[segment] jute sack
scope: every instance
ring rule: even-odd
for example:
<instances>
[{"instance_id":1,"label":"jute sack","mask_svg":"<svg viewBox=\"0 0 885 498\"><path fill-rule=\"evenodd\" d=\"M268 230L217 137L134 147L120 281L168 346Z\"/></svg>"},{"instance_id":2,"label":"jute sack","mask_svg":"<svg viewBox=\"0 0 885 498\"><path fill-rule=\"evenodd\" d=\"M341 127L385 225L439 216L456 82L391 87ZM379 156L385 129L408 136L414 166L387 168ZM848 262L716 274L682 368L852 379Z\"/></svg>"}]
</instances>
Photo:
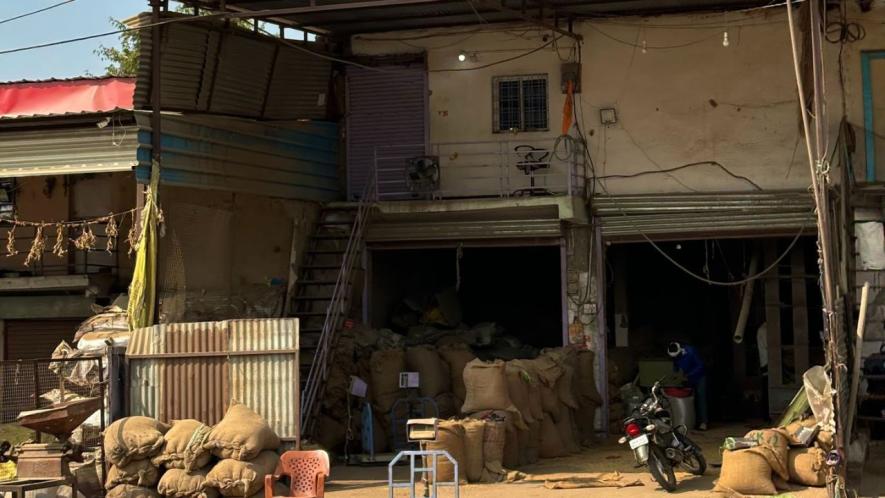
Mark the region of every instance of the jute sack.
<instances>
[{"instance_id":1,"label":"jute sack","mask_svg":"<svg viewBox=\"0 0 885 498\"><path fill-rule=\"evenodd\" d=\"M161 496L154 490L150 488L137 486L128 484L122 484L115 487L106 493L105 498L161 498Z\"/></svg>"},{"instance_id":2,"label":"jute sack","mask_svg":"<svg viewBox=\"0 0 885 498\"><path fill-rule=\"evenodd\" d=\"M561 419L555 423L564 447L569 453L579 453L581 450L574 424L572 410L567 407L563 407L561 411Z\"/></svg>"},{"instance_id":3,"label":"jute sack","mask_svg":"<svg viewBox=\"0 0 885 498\"><path fill-rule=\"evenodd\" d=\"M588 400L597 406L602 404L602 398L598 391L595 380L595 351L585 350L577 352L577 367L574 381L577 387L579 394L579 405Z\"/></svg>"},{"instance_id":4,"label":"jute sack","mask_svg":"<svg viewBox=\"0 0 885 498\"><path fill-rule=\"evenodd\" d=\"M789 444L793 446L804 446L797 436L801 431L803 429L813 429L816 424L816 420L813 418L809 418L801 421L795 421L781 428L788 439Z\"/></svg>"},{"instance_id":5,"label":"jute sack","mask_svg":"<svg viewBox=\"0 0 885 498\"><path fill-rule=\"evenodd\" d=\"M549 414L545 414L541 426L541 438L539 450L539 456L542 458L552 458L565 456L569 453L564 446L558 429L552 418Z\"/></svg>"},{"instance_id":6,"label":"jute sack","mask_svg":"<svg viewBox=\"0 0 885 498\"><path fill-rule=\"evenodd\" d=\"M518 434L519 430L512 424L508 424L506 428L505 437L505 444L503 450L503 468L510 470L520 467L520 457L519 438Z\"/></svg>"},{"instance_id":7,"label":"jute sack","mask_svg":"<svg viewBox=\"0 0 885 498\"><path fill-rule=\"evenodd\" d=\"M541 384L539 387L541 401L541 405L544 413L551 416L555 420L559 420L561 416L561 410L563 405L560 402L554 390L547 385Z\"/></svg>"},{"instance_id":8,"label":"jute sack","mask_svg":"<svg viewBox=\"0 0 885 498\"><path fill-rule=\"evenodd\" d=\"M556 382L562 374L562 368L555 354L548 350L543 354L532 360L530 360L536 374L539 378L540 382L550 387L555 386Z\"/></svg>"},{"instance_id":9,"label":"jute sack","mask_svg":"<svg viewBox=\"0 0 885 498\"><path fill-rule=\"evenodd\" d=\"M532 415L531 402L529 398L529 389L530 375L523 365L519 360L514 360L505 363L505 371L507 379L508 395L513 404L519 411L522 416L525 423L530 424L535 420Z\"/></svg>"},{"instance_id":10,"label":"jute sack","mask_svg":"<svg viewBox=\"0 0 885 498\"><path fill-rule=\"evenodd\" d=\"M226 459L219 462L208 472L204 485L218 489L223 496L230 497L248 497L263 488L265 476L275 471L279 458L275 451L263 451L250 461L243 461L232 459Z\"/></svg>"},{"instance_id":11,"label":"jute sack","mask_svg":"<svg viewBox=\"0 0 885 498\"><path fill-rule=\"evenodd\" d=\"M829 452L833 450L834 446L834 433L830 431L820 431L817 435L815 440L818 446L825 451Z\"/></svg>"},{"instance_id":12,"label":"jute sack","mask_svg":"<svg viewBox=\"0 0 885 498\"><path fill-rule=\"evenodd\" d=\"M258 414L245 405L233 401L222 420L210 431L203 448L211 450L213 454L222 459L251 460L264 450L274 450L280 447L281 441L265 420Z\"/></svg>"},{"instance_id":13,"label":"jute sack","mask_svg":"<svg viewBox=\"0 0 885 498\"><path fill-rule=\"evenodd\" d=\"M399 398L401 391L399 387L399 373L405 370L405 361L403 351L398 349L376 350L371 357L371 392L374 405L381 414L389 413L395 401Z\"/></svg>"},{"instance_id":14,"label":"jute sack","mask_svg":"<svg viewBox=\"0 0 885 498\"><path fill-rule=\"evenodd\" d=\"M801 484L808 486L825 486L827 477L826 454L821 448L799 448L795 449L791 449L788 454L788 461L789 481L794 483Z\"/></svg>"},{"instance_id":15,"label":"jute sack","mask_svg":"<svg viewBox=\"0 0 885 498\"><path fill-rule=\"evenodd\" d=\"M483 470L485 461L483 451L483 440L485 425L484 421L473 419L466 419L461 422L464 430L464 472L469 482L477 482L481 480Z\"/></svg>"},{"instance_id":16,"label":"jute sack","mask_svg":"<svg viewBox=\"0 0 885 498\"><path fill-rule=\"evenodd\" d=\"M723 460L719 478L713 491L727 493L737 493L749 495L773 495L777 493L776 487L772 481L772 469L764 457L756 453L746 450L724 451Z\"/></svg>"},{"instance_id":17,"label":"jute sack","mask_svg":"<svg viewBox=\"0 0 885 498\"><path fill-rule=\"evenodd\" d=\"M212 428L199 421L191 419L173 421L171 429L164 435L165 442L163 451L151 460L157 466L163 465L167 468L175 468L190 471L205 467L211 459L211 453L204 446Z\"/></svg>"},{"instance_id":18,"label":"jute sack","mask_svg":"<svg viewBox=\"0 0 885 498\"><path fill-rule=\"evenodd\" d=\"M109 470L105 482L105 489L109 490L121 484L128 484L146 487L152 487L157 484L159 477L158 468L147 459L135 460L123 466L112 465Z\"/></svg>"},{"instance_id":19,"label":"jute sack","mask_svg":"<svg viewBox=\"0 0 885 498\"><path fill-rule=\"evenodd\" d=\"M530 362L523 360L522 365L526 366L526 373L528 376L528 393L530 413L532 419L540 424L544 414L542 403L541 388L541 383Z\"/></svg>"},{"instance_id":20,"label":"jute sack","mask_svg":"<svg viewBox=\"0 0 885 498\"><path fill-rule=\"evenodd\" d=\"M578 409L574 414L574 422L577 429L580 445L589 446L593 444L596 432L594 425L596 412L599 407L585 397L580 404Z\"/></svg>"},{"instance_id":21,"label":"jute sack","mask_svg":"<svg viewBox=\"0 0 885 498\"><path fill-rule=\"evenodd\" d=\"M481 481L489 483L500 482L506 474L503 465L504 446L506 443L506 422L485 420L483 436L483 445L484 467L482 472Z\"/></svg>"},{"instance_id":22,"label":"jute sack","mask_svg":"<svg viewBox=\"0 0 885 498\"><path fill-rule=\"evenodd\" d=\"M149 417L138 416L124 418L114 422L105 430L104 443L106 457L109 463L119 466L123 466L134 460L152 457L162 451L164 443L164 434L169 430L169 426Z\"/></svg>"},{"instance_id":23,"label":"jute sack","mask_svg":"<svg viewBox=\"0 0 885 498\"><path fill-rule=\"evenodd\" d=\"M563 373L558 380L555 387L557 396L560 401L569 408L575 409L578 408L578 403L576 398L575 400L573 383L574 371L568 364L562 365Z\"/></svg>"},{"instance_id":24,"label":"jute sack","mask_svg":"<svg viewBox=\"0 0 885 498\"><path fill-rule=\"evenodd\" d=\"M461 411L468 414L488 410L502 410L514 413L513 422L520 428L526 428L519 411L508 396L508 385L504 362L499 360L492 362L484 362L477 359L468 363L464 370L464 378L466 390L466 398L462 407Z\"/></svg>"},{"instance_id":25,"label":"jute sack","mask_svg":"<svg viewBox=\"0 0 885 498\"><path fill-rule=\"evenodd\" d=\"M466 399L466 391L463 374L466 365L476 358L469 348L463 344L451 345L439 348L439 353L445 363L447 363L450 371L452 391L456 397L462 400Z\"/></svg>"},{"instance_id":26,"label":"jute sack","mask_svg":"<svg viewBox=\"0 0 885 498\"><path fill-rule=\"evenodd\" d=\"M457 481L460 482L465 476L465 431L461 421L445 420L439 422L437 436L435 440L425 443L427 450L445 450L458 464L458 472ZM454 465L444 457L440 457L437 462L436 473L437 479L441 482L451 482L456 480ZM433 463L426 461L424 466L429 467Z\"/></svg>"},{"instance_id":27,"label":"jute sack","mask_svg":"<svg viewBox=\"0 0 885 498\"><path fill-rule=\"evenodd\" d=\"M206 485L206 480L208 473L206 469L189 472L182 469L170 469L164 473L158 484L157 489L160 494L168 498L217 498L219 494L217 489L210 487Z\"/></svg>"},{"instance_id":28,"label":"jute sack","mask_svg":"<svg viewBox=\"0 0 885 498\"><path fill-rule=\"evenodd\" d=\"M435 397L443 393L451 391L451 379L448 367L442 360L438 352L428 346L415 346L407 349L405 355L406 368L410 371L417 371L419 375L419 392L422 397Z\"/></svg>"},{"instance_id":29,"label":"jute sack","mask_svg":"<svg viewBox=\"0 0 885 498\"><path fill-rule=\"evenodd\" d=\"M746 438L757 440L758 445L747 450L756 453L764 457L773 471L780 477L785 480L789 480L788 463L787 465L789 446L788 439L784 430L777 429L754 430L746 434Z\"/></svg>"},{"instance_id":30,"label":"jute sack","mask_svg":"<svg viewBox=\"0 0 885 498\"><path fill-rule=\"evenodd\" d=\"M447 393L441 393L434 398L438 411L438 418L443 419L453 418L460 413L460 409L463 403L458 399L454 393L449 392Z\"/></svg>"}]
</instances>

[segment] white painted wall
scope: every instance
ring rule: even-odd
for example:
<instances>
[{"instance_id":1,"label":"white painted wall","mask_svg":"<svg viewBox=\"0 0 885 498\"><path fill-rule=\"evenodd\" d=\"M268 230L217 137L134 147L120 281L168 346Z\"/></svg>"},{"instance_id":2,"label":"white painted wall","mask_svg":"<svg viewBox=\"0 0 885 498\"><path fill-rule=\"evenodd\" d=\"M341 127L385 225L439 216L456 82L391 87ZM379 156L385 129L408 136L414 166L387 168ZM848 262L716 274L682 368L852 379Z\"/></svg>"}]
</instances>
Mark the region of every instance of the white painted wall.
<instances>
[{"instance_id":1,"label":"white painted wall","mask_svg":"<svg viewBox=\"0 0 885 498\"><path fill-rule=\"evenodd\" d=\"M764 189L805 188L809 183L807 158L801 136L794 75L784 7L744 13L619 18L579 23L575 29L584 36L582 86L579 105L598 175L623 175L703 161L717 161L733 172L750 178ZM357 35L352 40L354 52L367 55L426 51L429 69L429 113L431 142L546 139L550 143L559 134L564 99L559 89L560 60L573 58L574 41L564 37L558 43L558 52L551 46L513 61L483 69L464 71L447 71L481 66L514 56L543 45L542 36L551 34L526 26L475 25L448 29ZM515 137L492 133L492 78L496 76L547 73L550 80L550 132L521 133ZM633 193L748 190L754 187L713 167L701 166L675 172L604 181L610 193ZM850 16L865 25L868 37L861 42L846 46L844 59L849 121L862 125L859 49L885 49L885 2L878 1L873 12L862 14L852 9ZM827 80L833 134L841 111L837 66L838 45L826 44ZM608 128L600 125L599 108L615 107L620 122ZM477 56L474 61L459 62L456 55L462 50ZM730 46L723 47L723 32L728 30Z\"/></svg>"}]
</instances>

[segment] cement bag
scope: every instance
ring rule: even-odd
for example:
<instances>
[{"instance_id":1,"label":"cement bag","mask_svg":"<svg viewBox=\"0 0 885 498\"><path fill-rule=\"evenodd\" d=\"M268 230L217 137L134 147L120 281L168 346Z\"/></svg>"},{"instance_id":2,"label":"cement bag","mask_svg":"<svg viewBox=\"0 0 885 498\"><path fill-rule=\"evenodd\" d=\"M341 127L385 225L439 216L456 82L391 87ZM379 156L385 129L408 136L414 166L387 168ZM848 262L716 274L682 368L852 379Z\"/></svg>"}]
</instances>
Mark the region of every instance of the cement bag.
<instances>
[{"instance_id":1,"label":"cement bag","mask_svg":"<svg viewBox=\"0 0 885 498\"><path fill-rule=\"evenodd\" d=\"M514 360L505 363L505 371L507 379L508 395L510 399L522 416L524 423L529 424L535 420L532 415L531 402L529 398L529 383L531 379L530 375L519 360Z\"/></svg>"},{"instance_id":2,"label":"cement bag","mask_svg":"<svg viewBox=\"0 0 885 498\"><path fill-rule=\"evenodd\" d=\"M169 469L173 468L191 471L205 467L211 459L211 453L204 446L212 428L199 421L191 419L173 421L171 429L165 435L165 442L163 451L152 459L153 463L158 466L162 465Z\"/></svg>"},{"instance_id":3,"label":"cement bag","mask_svg":"<svg viewBox=\"0 0 885 498\"><path fill-rule=\"evenodd\" d=\"M552 418L549 414L545 414L541 424L541 437L539 451L540 458L552 458L565 456L569 453L564 446L558 429Z\"/></svg>"},{"instance_id":4,"label":"cement bag","mask_svg":"<svg viewBox=\"0 0 885 498\"><path fill-rule=\"evenodd\" d=\"M789 446L788 439L785 431L776 429L750 431L745 437L757 441L758 445L747 450L756 453L765 458L772 470L780 477L785 480L789 480L788 466L787 462Z\"/></svg>"},{"instance_id":5,"label":"cement bag","mask_svg":"<svg viewBox=\"0 0 885 498\"><path fill-rule=\"evenodd\" d=\"M568 407L574 409L578 408L578 402L574 395L573 379L574 375L574 369L567 365L562 365L563 373L558 380L555 386L557 396L562 403Z\"/></svg>"},{"instance_id":6,"label":"cement bag","mask_svg":"<svg viewBox=\"0 0 885 498\"><path fill-rule=\"evenodd\" d=\"M574 380L579 396L579 404L589 401L598 406L602 404L601 396L597 388L595 380L595 352L590 350L584 350L577 353L577 366Z\"/></svg>"},{"instance_id":7,"label":"cement bag","mask_svg":"<svg viewBox=\"0 0 885 498\"><path fill-rule=\"evenodd\" d=\"M405 371L404 351L397 349L374 351L371 357L371 391L374 405L377 409L375 413L388 414L396 400L400 397L399 378L400 372Z\"/></svg>"},{"instance_id":8,"label":"cement bag","mask_svg":"<svg viewBox=\"0 0 885 498\"><path fill-rule=\"evenodd\" d=\"M459 414L462 403L456 396L454 393L442 393L435 397L434 400L437 406L438 412L438 418L442 419L446 419L455 417Z\"/></svg>"},{"instance_id":9,"label":"cement bag","mask_svg":"<svg viewBox=\"0 0 885 498\"><path fill-rule=\"evenodd\" d=\"M480 482L485 461L483 451L483 437L485 426L485 422L474 419L466 419L461 422L464 430L464 472L469 482Z\"/></svg>"},{"instance_id":10,"label":"cement bag","mask_svg":"<svg viewBox=\"0 0 885 498\"><path fill-rule=\"evenodd\" d=\"M188 472L182 469L171 469L164 473L158 484L157 489L160 494L168 498L217 498L219 494L217 489L207 486L206 482L208 470L199 470Z\"/></svg>"},{"instance_id":11,"label":"cement bag","mask_svg":"<svg viewBox=\"0 0 885 498\"><path fill-rule=\"evenodd\" d=\"M798 448L789 450L787 462L789 475L789 481L795 483L810 486L824 486L826 482L828 470L826 464L826 454L821 448Z\"/></svg>"},{"instance_id":12,"label":"cement bag","mask_svg":"<svg viewBox=\"0 0 885 498\"><path fill-rule=\"evenodd\" d=\"M105 494L105 498L161 498L161 496L154 490L150 488L137 486L128 484L123 484L115 487Z\"/></svg>"},{"instance_id":13,"label":"cement bag","mask_svg":"<svg viewBox=\"0 0 885 498\"><path fill-rule=\"evenodd\" d=\"M563 407L560 420L555 423L564 447L569 453L580 453L580 447L573 420L572 412L571 408Z\"/></svg>"},{"instance_id":14,"label":"cement bag","mask_svg":"<svg viewBox=\"0 0 885 498\"><path fill-rule=\"evenodd\" d=\"M504 447L506 443L506 429L507 425L505 422L492 420L484 420L483 445L484 467L482 472L481 481L488 483L500 482L506 474L503 466L504 452Z\"/></svg>"},{"instance_id":15,"label":"cement bag","mask_svg":"<svg viewBox=\"0 0 885 498\"><path fill-rule=\"evenodd\" d=\"M505 433L505 442L503 450L503 467L510 470L518 468L520 465L520 452L518 431L512 424L508 424Z\"/></svg>"},{"instance_id":16,"label":"cement bag","mask_svg":"<svg viewBox=\"0 0 885 498\"><path fill-rule=\"evenodd\" d=\"M492 362L486 362L476 359L467 364L463 373L466 391L466 397L462 409L462 413L472 413L487 410L495 410L518 411L508 396L508 387L504 362L499 360Z\"/></svg>"},{"instance_id":17,"label":"cement bag","mask_svg":"<svg viewBox=\"0 0 885 498\"><path fill-rule=\"evenodd\" d=\"M458 399L464 400L466 397L466 391L463 374L465 366L470 362L476 358L467 345L451 345L439 349L439 353L444 362L448 364L450 372L452 391Z\"/></svg>"},{"instance_id":18,"label":"cement bag","mask_svg":"<svg viewBox=\"0 0 885 498\"><path fill-rule=\"evenodd\" d=\"M123 466L112 465L109 470L105 482L105 489L109 490L121 484L128 484L146 487L152 487L157 484L159 477L158 468L147 459L133 461Z\"/></svg>"},{"instance_id":19,"label":"cement bag","mask_svg":"<svg viewBox=\"0 0 885 498\"><path fill-rule=\"evenodd\" d=\"M243 461L232 459L226 459L219 462L208 472L205 481L205 485L219 490L222 495L228 497L249 497L263 488L265 475L272 474L275 470L280 457L273 451L262 451L252 461Z\"/></svg>"},{"instance_id":20,"label":"cement bag","mask_svg":"<svg viewBox=\"0 0 885 498\"><path fill-rule=\"evenodd\" d=\"M555 420L560 420L562 405L554 390L547 385L541 384L539 387L541 401L541 405L544 413L550 415Z\"/></svg>"},{"instance_id":21,"label":"cement bag","mask_svg":"<svg viewBox=\"0 0 885 498\"><path fill-rule=\"evenodd\" d=\"M205 448L211 450L213 454L222 459L249 460L254 459L262 450L274 450L280 447L281 441L268 424L261 416L245 405L233 401L223 419L211 430L204 445Z\"/></svg>"},{"instance_id":22,"label":"cement bag","mask_svg":"<svg viewBox=\"0 0 885 498\"><path fill-rule=\"evenodd\" d=\"M433 398L442 393L451 391L451 377L447 366L436 351L428 346L419 346L406 349L405 362L408 371L415 371L419 373L419 392L421 396Z\"/></svg>"},{"instance_id":23,"label":"cement bag","mask_svg":"<svg viewBox=\"0 0 885 498\"><path fill-rule=\"evenodd\" d=\"M109 463L119 466L124 466L133 460L151 457L162 451L164 443L164 434L169 430L169 426L149 417L139 416L134 416L121 419L113 423L105 430L104 443L106 457Z\"/></svg>"},{"instance_id":24,"label":"cement bag","mask_svg":"<svg viewBox=\"0 0 885 498\"><path fill-rule=\"evenodd\" d=\"M452 458L458 462L458 471L459 475L456 481L460 482L465 476L465 431L460 421L439 421L437 437L436 440L426 442L426 450L446 450ZM437 479L441 482L450 482L455 481L455 472L454 465L448 461L445 457L439 457L437 464L436 473ZM428 467L433 464L430 462L425 462L425 466Z\"/></svg>"},{"instance_id":25,"label":"cement bag","mask_svg":"<svg viewBox=\"0 0 885 498\"><path fill-rule=\"evenodd\" d=\"M772 470L765 458L759 454L745 450L725 451L719 478L713 491L727 493L736 493L748 495L776 495L777 491L772 479Z\"/></svg>"}]
</instances>

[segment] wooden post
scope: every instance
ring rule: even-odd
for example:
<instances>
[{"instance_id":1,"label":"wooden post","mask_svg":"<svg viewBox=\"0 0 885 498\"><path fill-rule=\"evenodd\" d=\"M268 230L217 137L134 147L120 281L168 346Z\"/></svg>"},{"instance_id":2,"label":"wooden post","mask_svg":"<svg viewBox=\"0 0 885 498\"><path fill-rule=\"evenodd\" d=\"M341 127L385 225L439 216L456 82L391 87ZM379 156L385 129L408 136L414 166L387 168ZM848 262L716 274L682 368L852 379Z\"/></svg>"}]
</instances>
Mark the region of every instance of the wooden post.
<instances>
[{"instance_id":1,"label":"wooden post","mask_svg":"<svg viewBox=\"0 0 885 498\"><path fill-rule=\"evenodd\" d=\"M870 286L869 282L865 282L862 290L860 308L856 333L856 339L853 358L853 364L850 388L850 396L848 406L848 412L846 417L845 444L850 444L854 419L857 403L857 398L861 365L861 356L865 331L865 325L867 310L869 290Z\"/></svg>"}]
</instances>

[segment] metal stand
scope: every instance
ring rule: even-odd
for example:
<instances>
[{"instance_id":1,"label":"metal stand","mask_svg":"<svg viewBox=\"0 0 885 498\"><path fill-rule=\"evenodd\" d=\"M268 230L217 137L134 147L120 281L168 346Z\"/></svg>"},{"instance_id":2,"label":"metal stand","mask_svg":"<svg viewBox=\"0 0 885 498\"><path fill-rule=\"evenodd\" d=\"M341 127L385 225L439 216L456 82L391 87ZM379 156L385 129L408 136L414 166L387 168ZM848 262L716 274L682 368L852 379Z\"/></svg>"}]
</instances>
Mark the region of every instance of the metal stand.
<instances>
[{"instance_id":1,"label":"metal stand","mask_svg":"<svg viewBox=\"0 0 885 498\"><path fill-rule=\"evenodd\" d=\"M72 496L76 498L78 489L75 478L43 479L34 478L32 479L19 479L0 482L0 497L6 493L11 493L14 498L25 498L27 492L32 491L63 486L70 486L72 490Z\"/></svg>"},{"instance_id":2,"label":"metal stand","mask_svg":"<svg viewBox=\"0 0 885 498\"><path fill-rule=\"evenodd\" d=\"M399 453L388 465L388 480L389 498L394 498L395 488L409 488L409 498L416 498L416 482L421 480L420 476L416 481L416 475L428 473L432 484L425 488L424 496L431 498L438 498L438 486L452 486L454 490L454 498L459 498L459 484L458 480L459 472L458 462L445 450L423 450L417 451L407 450ZM437 464L441 455L453 464L455 480L450 482L439 482L436 475ZM404 457L409 457L410 472L408 481L396 482L393 474L395 465ZM416 457L421 457L422 466L429 456L430 467L416 467ZM429 489L430 493L425 492Z\"/></svg>"},{"instance_id":3,"label":"metal stand","mask_svg":"<svg viewBox=\"0 0 885 498\"><path fill-rule=\"evenodd\" d=\"M391 422L390 437L392 451L398 451L414 449L416 445L408 440L406 424L408 420L432 417L437 418L439 415L438 407L434 399L425 397L419 397L416 390L410 390L407 397L396 400L391 408L389 416Z\"/></svg>"}]
</instances>

